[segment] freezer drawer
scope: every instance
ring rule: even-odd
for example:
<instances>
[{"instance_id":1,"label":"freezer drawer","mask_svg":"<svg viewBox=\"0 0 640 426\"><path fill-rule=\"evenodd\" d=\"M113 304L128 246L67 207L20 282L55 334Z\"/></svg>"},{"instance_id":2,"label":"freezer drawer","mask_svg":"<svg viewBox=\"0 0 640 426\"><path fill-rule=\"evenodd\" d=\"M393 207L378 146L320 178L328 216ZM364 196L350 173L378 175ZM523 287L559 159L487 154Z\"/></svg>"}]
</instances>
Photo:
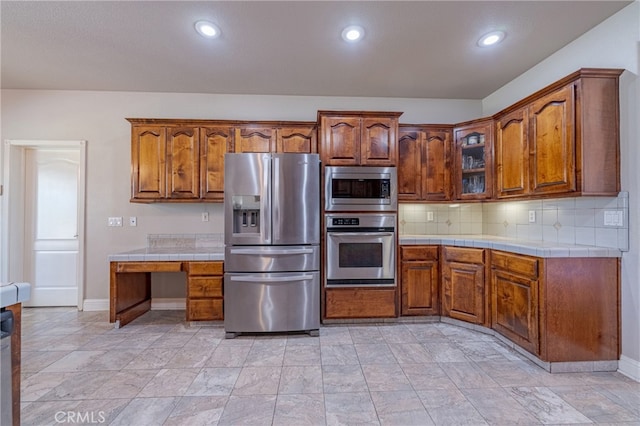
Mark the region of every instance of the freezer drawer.
<instances>
[{"instance_id":1,"label":"freezer drawer","mask_svg":"<svg viewBox=\"0 0 640 426\"><path fill-rule=\"evenodd\" d=\"M320 247L316 245L314 246L227 246L225 250L225 270L231 272L278 272L301 271L316 271L320 269Z\"/></svg>"},{"instance_id":2,"label":"freezer drawer","mask_svg":"<svg viewBox=\"0 0 640 426\"><path fill-rule=\"evenodd\" d=\"M224 280L225 305L224 326L228 337L234 337L233 333L241 333L299 331L311 331L319 329L320 321L319 304L320 294L320 281L319 272L268 273L225 273Z\"/></svg>"}]
</instances>

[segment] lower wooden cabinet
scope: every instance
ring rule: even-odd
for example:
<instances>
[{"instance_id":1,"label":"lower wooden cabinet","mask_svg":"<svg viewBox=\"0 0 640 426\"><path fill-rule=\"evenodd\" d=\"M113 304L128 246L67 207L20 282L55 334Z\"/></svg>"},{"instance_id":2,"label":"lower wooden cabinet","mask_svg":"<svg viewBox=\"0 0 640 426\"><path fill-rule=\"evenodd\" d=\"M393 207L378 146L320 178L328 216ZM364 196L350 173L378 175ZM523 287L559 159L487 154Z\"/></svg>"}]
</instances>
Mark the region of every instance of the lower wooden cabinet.
<instances>
[{"instance_id":1,"label":"lower wooden cabinet","mask_svg":"<svg viewBox=\"0 0 640 426\"><path fill-rule=\"evenodd\" d=\"M438 246L401 246L400 251L400 261L401 269L400 273L401 299L401 315L407 316L412 315L439 315L439 304L438 291L439 283Z\"/></svg>"},{"instance_id":2,"label":"lower wooden cabinet","mask_svg":"<svg viewBox=\"0 0 640 426\"><path fill-rule=\"evenodd\" d=\"M325 319L373 318L392 318L397 316L396 305L396 290L385 288L327 288L325 291Z\"/></svg>"},{"instance_id":3,"label":"lower wooden cabinet","mask_svg":"<svg viewBox=\"0 0 640 426\"><path fill-rule=\"evenodd\" d=\"M485 258L487 249L474 248L448 247L444 246L442 250L442 286L441 299L442 315L476 324L488 326L489 322L488 308L489 300L486 282L486 267Z\"/></svg>"},{"instance_id":4,"label":"lower wooden cabinet","mask_svg":"<svg viewBox=\"0 0 640 426\"><path fill-rule=\"evenodd\" d=\"M492 328L516 343L521 347L536 355L540 355L539 324L539 311L538 307L539 295L539 267L540 259L516 254L493 251L491 263L492 301Z\"/></svg>"},{"instance_id":5,"label":"lower wooden cabinet","mask_svg":"<svg viewBox=\"0 0 640 426\"><path fill-rule=\"evenodd\" d=\"M539 258L493 250L491 254L492 328L546 362L618 361L620 353L619 305L620 301L620 260L616 258Z\"/></svg>"},{"instance_id":6,"label":"lower wooden cabinet","mask_svg":"<svg viewBox=\"0 0 640 426\"><path fill-rule=\"evenodd\" d=\"M187 321L218 320L223 319L223 262L213 262L188 262L187 271Z\"/></svg>"}]
</instances>

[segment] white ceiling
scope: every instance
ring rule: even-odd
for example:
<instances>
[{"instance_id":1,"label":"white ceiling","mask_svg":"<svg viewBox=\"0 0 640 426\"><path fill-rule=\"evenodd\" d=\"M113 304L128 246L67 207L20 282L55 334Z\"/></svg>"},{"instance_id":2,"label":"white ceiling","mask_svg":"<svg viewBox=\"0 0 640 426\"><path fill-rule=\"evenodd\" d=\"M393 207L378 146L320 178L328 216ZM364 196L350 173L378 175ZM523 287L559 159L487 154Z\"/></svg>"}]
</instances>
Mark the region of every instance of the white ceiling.
<instances>
[{"instance_id":1,"label":"white ceiling","mask_svg":"<svg viewBox=\"0 0 640 426\"><path fill-rule=\"evenodd\" d=\"M483 98L626 6L632 1L286 1L227 1L47 1L43 2L2 0L0 4L1 34L1 84L3 89L55 89L200 93L477 99ZM205 40L194 31L193 23L201 19L211 20L222 29L222 38ZM496 48L478 48L476 42L480 35L494 29L506 30L507 38ZM341 30L351 23L365 27L366 37L354 46L341 40Z\"/></svg>"}]
</instances>

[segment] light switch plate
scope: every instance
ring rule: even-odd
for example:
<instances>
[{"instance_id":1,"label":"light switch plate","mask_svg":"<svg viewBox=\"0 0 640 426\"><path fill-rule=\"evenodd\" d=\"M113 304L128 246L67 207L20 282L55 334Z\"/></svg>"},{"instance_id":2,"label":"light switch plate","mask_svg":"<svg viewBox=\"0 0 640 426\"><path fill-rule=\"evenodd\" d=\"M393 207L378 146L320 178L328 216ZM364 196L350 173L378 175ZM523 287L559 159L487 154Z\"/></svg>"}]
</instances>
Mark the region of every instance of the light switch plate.
<instances>
[{"instance_id":1,"label":"light switch plate","mask_svg":"<svg viewBox=\"0 0 640 426\"><path fill-rule=\"evenodd\" d=\"M137 217L129 217L129 224L132 228L133 227L137 226Z\"/></svg>"},{"instance_id":2,"label":"light switch plate","mask_svg":"<svg viewBox=\"0 0 640 426\"><path fill-rule=\"evenodd\" d=\"M427 214L427 221L434 221L434 212L432 211L428 211Z\"/></svg>"},{"instance_id":3,"label":"light switch plate","mask_svg":"<svg viewBox=\"0 0 640 426\"><path fill-rule=\"evenodd\" d=\"M605 210L604 213L604 226L610 226L619 227L623 226L623 210Z\"/></svg>"},{"instance_id":4,"label":"light switch plate","mask_svg":"<svg viewBox=\"0 0 640 426\"><path fill-rule=\"evenodd\" d=\"M108 220L108 226L111 227L122 227L123 225L123 218L121 217L109 217Z\"/></svg>"}]
</instances>

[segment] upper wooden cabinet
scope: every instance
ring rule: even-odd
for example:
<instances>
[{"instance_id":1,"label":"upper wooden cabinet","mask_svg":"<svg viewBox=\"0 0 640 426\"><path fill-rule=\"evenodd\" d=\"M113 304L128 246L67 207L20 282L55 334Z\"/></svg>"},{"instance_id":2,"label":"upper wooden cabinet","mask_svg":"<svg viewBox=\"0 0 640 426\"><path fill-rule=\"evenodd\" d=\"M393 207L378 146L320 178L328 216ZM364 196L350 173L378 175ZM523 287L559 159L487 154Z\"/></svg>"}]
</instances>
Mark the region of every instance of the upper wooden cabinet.
<instances>
[{"instance_id":1,"label":"upper wooden cabinet","mask_svg":"<svg viewBox=\"0 0 640 426\"><path fill-rule=\"evenodd\" d=\"M410 200L443 201L451 199L451 144L452 128L447 126L426 126L400 125L398 145L399 156L398 161L398 200Z\"/></svg>"},{"instance_id":2,"label":"upper wooden cabinet","mask_svg":"<svg viewBox=\"0 0 640 426\"><path fill-rule=\"evenodd\" d=\"M222 202L224 198L224 155L229 152L284 152L313 153L317 152L316 123L300 122L258 122L254 123L216 120L128 119L132 126L131 149L131 166L132 202Z\"/></svg>"},{"instance_id":3,"label":"upper wooden cabinet","mask_svg":"<svg viewBox=\"0 0 640 426\"><path fill-rule=\"evenodd\" d=\"M621 70L582 69L516 104L496 115L495 161L497 198L505 198L526 196L567 194L582 195L617 195L620 189L619 166L619 119L618 80Z\"/></svg>"},{"instance_id":4,"label":"upper wooden cabinet","mask_svg":"<svg viewBox=\"0 0 640 426\"><path fill-rule=\"evenodd\" d=\"M484 119L457 125L454 130L455 142L453 161L453 186L455 190L454 199L459 200L474 200L491 198L493 193L493 119Z\"/></svg>"},{"instance_id":5,"label":"upper wooden cabinet","mask_svg":"<svg viewBox=\"0 0 640 426\"><path fill-rule=\"evenodd\" d=\"M320 139L319 148L321 159L324 165L357 165L380 166L395 166L397 162L398 117L403 113L389 112L367 112L359 111L355 112L339 111L318 111L318 118Z\"/></svg>"}]
</instances>

